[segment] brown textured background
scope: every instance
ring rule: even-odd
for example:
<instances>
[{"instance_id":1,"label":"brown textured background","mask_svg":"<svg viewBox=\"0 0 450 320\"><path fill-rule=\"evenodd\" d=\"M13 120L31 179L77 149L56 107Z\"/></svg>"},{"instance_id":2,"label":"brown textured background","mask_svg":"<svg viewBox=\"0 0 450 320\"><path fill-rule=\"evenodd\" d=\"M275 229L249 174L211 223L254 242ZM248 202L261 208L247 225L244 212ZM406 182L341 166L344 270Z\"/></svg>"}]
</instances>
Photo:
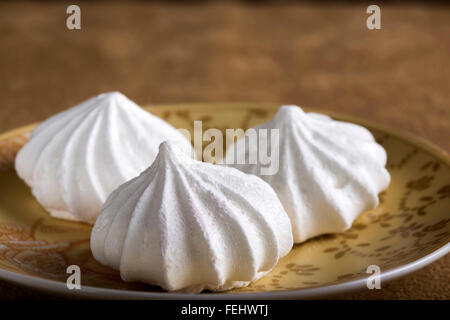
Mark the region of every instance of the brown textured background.
<instances>
[{"instance_id":1,"label":"brown textured background","mask_svg":"<svg viewBox=\"0 0 450 320\"><path fill-rule=\"evenodd\" d=\"M382 4L382 30L370 31L365 26L367 3L324 3L292 2L279 4L246 2L147 3L138 1L125 3L78 2L82 11L82 31L70 31L65 28L66 8L71 2L36 2L0 3L0 132L40 120L101 92L115 90L121 91L139 104L157 103L223 101L252 101L290 103L340 111L414 133L450 152L450 6L440 3L407 2ZM411 275L384 285L383 289L343 295L344 299L450 299L450 254L442 259ZM35 291L0 281L0 298L52 298Z\"/></svg>"}]
</instances>

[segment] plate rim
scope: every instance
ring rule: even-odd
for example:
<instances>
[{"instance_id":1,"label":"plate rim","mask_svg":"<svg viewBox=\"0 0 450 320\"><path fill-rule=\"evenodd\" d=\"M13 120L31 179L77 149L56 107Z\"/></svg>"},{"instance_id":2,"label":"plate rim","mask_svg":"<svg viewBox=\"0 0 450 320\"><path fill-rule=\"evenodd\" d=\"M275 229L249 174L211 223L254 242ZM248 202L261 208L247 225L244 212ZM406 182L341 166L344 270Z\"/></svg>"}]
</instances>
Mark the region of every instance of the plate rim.
<instances>
[{"instance_id":1,"label":"plate rim","mask_svg":"<svg viewBox=\"0 0 450 320\"><path fill-rule=\"evenodd\" d=\"M310 288L274 291L242 293L201 293L201 294L189 293L152 292L131 290L113 289L81 285L81 290L69 290L64 282L42 278L34 276L22 274L8 270L0 269L0 278L6 281L43 291L53 293L72 298L99 299L133 299L137 300L146 299L177 300L242 300L277 299L310 299L328 297L332 297L340 294L352 292L365 287L368 277L358 279L330 285ZM394 279L408 274L420 269L446 255L450 250L450 243L447 243L436 250L421 258L406 264L381 273L381 281L382 285Z\"/></svg>"},{"instance_id":2,"label":"plate rim","mask_svg":"<svg viewBox=\"0 0 450 320\"><path fill-rule=\"evenodd\" d=\"M231 300L252 299L303 299L334 296L364 288L368 277L363 277L359 279L328 285L316 287L287 290L261 292L209 293L196 294L142 291L104 288L91 286L82 286L81 290L69 290L64 282L19 273L0 268L0 279L27 287L68 297L96 299L171 299L216 300L227 299ZM447 151L433 143L411 132L395 129L367 120L330 110L301 106L308 112L316 112L323 113L332 117L360 124L388 134L426 151L443 162L450 167L450 155ZM182 107L187 108L192 111L193 109L202 110L206 108L214 108L220 105L226 105L230 108L240 108L244 105L246 109L254 108L274 110L278 108L280 104L272 103L242 102L196 102L182 103L146 105L142 108L149 111L153 109L178 109ZM385 283L420 269L444 256L450 252L450 241L432 252L416 260L381 273L381 282ZM0 134L0 142L32 129L40 122L37 122L18 127Z\"/></svg>"},{"instance_id":3,"label":"plate rim","mask_svg":"<svg viewBox=\"0 0 450 320\"><path fill-rule=\"evenodd\" d=\"M352 122L370 127L406 141L412 145L418 146L435 156L450 166L450 152L430 141L412 132L401 129L394 129L384 124L380 124L373 121L332 110L307 106L299 106L307 112L312 112L323 113L333 118L337 118L340 120ZM225 105L229 108L238 109L244 105L248 109L255 108L273 110L278 108L283 104L271 103L245 102L199 102L156 104L148 104L141 106L144 110L149 111L156 109L176 110L182 107L189 107L189 110L195 109L199 110L207 108L214 108L220 105ZM0 142L21 133L26 132L31 130L46 119L17 127L0 133Z\"/></svg>"}]
</instances>

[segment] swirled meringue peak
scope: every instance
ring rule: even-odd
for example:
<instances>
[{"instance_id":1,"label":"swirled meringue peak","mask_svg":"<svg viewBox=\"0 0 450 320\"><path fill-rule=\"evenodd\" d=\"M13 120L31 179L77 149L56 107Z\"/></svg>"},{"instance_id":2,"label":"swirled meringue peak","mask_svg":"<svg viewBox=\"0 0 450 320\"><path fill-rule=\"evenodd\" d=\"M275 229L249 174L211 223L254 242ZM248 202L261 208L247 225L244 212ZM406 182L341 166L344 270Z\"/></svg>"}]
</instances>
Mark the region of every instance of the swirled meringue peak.
<instances>
[{"instance_id":1,"label":"swirled meringue peak","mask_svg":"<svg viewBox=\"0 0 450 320\"><path fill-rule=\"evenodd\" d=\"M189 141L177 130L163 120L145 111L122 94L117 92L111 92L94 97L78 105L51 117L38 126L32 133L30 139L18 153L15 162L16 172L31 188L34 195L40 204L55 217L93 223L98 215L104 202L109 194L121 184L138 175L152 163L158 152L159 143L167 139L177 140L186 150L191 148Z\"/></svg>"},{"instance_id":2,"label":"swirled meringue peak","mask_svg":"<svg viewBox=\"0 0 450 320\"><path fill-rule=\"evenodd\" d=\"M262 164L259 160L250 164L235 164L234 155L246 160L249 155L249 139L241 138L229 148L225 161L227 165L235 167L247 173L258 175L272 186L278 195L291 220L295 242L299 243L320 234L345 232L361 212L375 208L378 204L378 193L387 188L390 182L390 175L385 168L387 157L385 150L375 140L371 133L363 127L352 123L336 121L325 115L314 113L305 113L299 106L282 106L272 120L253 128L257 131L264 129L278 129L279 140L274 143L263 135L258 136L258 148L265 145L268 150L279 150L278 170L272 175L261 175Z\"/></svg>"},{"instance_id":3,"label":"swirled meringue peak","mask_svg":"<svg viewBox=\"0 0 450 320\"><path fill-rule=\"evenodd\" d=\"M91 249L94 256L99 262L119 270L123 281L139 281L159 286L168 291L199 292L205 290L222 291L247 285L271 270L281 257L289 252L293 244L290 220L272 188L260 178L246 174L235 169L197 161L187 156L171 143L163 142L155 162L138 177L122 185L112 193L106 202L96 222L91 235Z\"/></svg>"}]
</instances>

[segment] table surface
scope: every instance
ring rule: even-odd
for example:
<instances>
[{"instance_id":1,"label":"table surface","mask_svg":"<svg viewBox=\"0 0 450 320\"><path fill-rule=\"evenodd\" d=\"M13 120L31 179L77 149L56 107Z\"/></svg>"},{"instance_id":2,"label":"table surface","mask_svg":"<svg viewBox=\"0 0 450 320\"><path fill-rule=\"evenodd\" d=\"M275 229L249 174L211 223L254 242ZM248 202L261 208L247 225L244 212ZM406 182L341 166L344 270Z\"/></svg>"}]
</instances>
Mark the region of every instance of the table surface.
<instances>
[{"instance_id":1,"label":"table surface","mask_svg":"<svg viewBox=\"0 0 450 320\"><path fill-rule=\"evenodd\" d=\"M181 3L176 4L133 2L127 3L81 2L82 30L68 31L65 25L67 3L39 2L33 3L1 2L0 10L0 132L43 119L101 92L119 90L139 104L186 102L247 101L299 104L346 113L419 135L450 152L450 7L439 3L390 4L381 6L382 30L367 30L366 25L366 7L361 4L336 5L328 2L316 5L310 3L258 4L251 2L200 2L189 5ZM340 296L344 299L450 299L450 254L438 261L410 275L383 285L381 290L371 290ZM38 292L0 281L0 299L33 298L52 298Z\"/></svg>"}]
</instances>

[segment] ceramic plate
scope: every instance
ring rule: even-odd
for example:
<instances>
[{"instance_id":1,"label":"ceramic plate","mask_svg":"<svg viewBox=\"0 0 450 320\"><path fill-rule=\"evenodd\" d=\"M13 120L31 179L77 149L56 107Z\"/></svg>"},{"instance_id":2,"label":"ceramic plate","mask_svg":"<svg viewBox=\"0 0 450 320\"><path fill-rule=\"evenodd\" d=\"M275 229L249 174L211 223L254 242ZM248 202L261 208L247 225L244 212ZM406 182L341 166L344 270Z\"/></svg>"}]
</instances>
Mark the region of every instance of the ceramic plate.
<instances>
[{"instance_id":1,"label":"ceramic plate","mask_svg":"<svg viewBox=\"0 0 450 320\"><path fill-rule=\"evenodd\" d=\"M387 167L392 177L392 182L388 190L380 194L380 206L374 210L363 213L354 223L352 228L345 233L321 236L294 247L290 254L282 259L271 273L247 287L223 293L179 294L165 292L155 287L142 284L121 282L118 272L101 265L94 260L89 248L90 225L51 218L34 199L29 189L17 176L13 168L15 154L27 140L33 125L17 129L0 136L0 234L0 278L62 295L98 298L178 298L200 299L309 298L330 296L346 291L366 288L367 270L368 265L378 265L382 272L382 282L401 276L420 268L446 254L450 249L450 158L446 153L420 140L371 124L332 113L325 112L334 118L359 123L370 129L378 141L388 151ZM186 104L162 106L149 106L148 110L170 122L176 127L192 129L194 120L203 120L203 130L210 128L247 128L267 120L275 114L277 106L271 105L235 103L231 104ZM66 286L67 266L74 264L81 267L82 290L68 290Z\"/></svg>"}]
</instances>

